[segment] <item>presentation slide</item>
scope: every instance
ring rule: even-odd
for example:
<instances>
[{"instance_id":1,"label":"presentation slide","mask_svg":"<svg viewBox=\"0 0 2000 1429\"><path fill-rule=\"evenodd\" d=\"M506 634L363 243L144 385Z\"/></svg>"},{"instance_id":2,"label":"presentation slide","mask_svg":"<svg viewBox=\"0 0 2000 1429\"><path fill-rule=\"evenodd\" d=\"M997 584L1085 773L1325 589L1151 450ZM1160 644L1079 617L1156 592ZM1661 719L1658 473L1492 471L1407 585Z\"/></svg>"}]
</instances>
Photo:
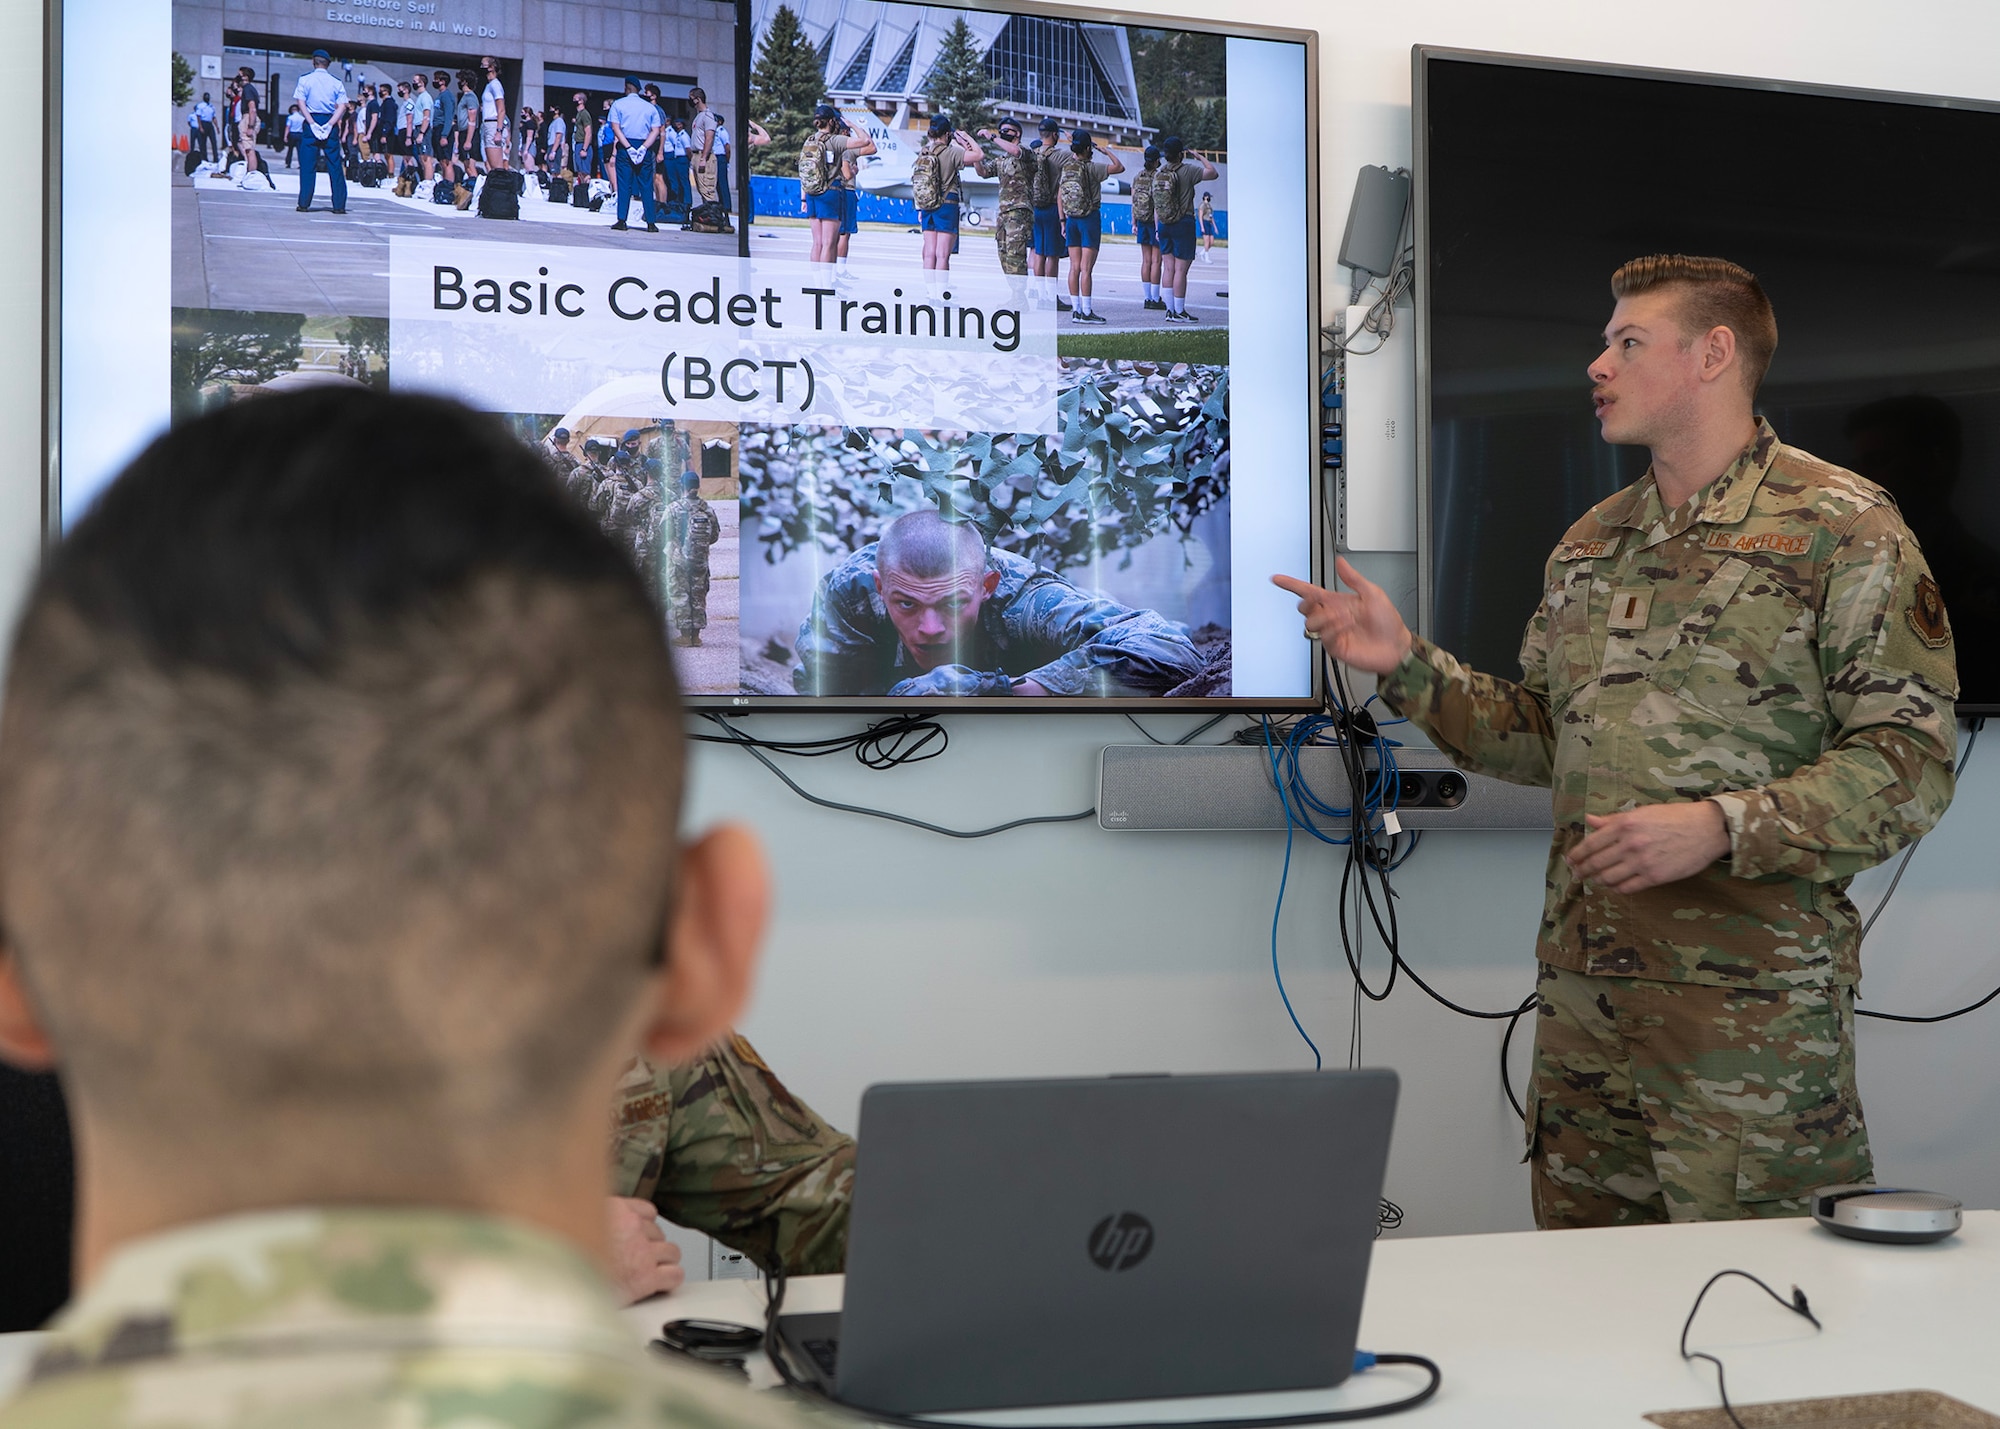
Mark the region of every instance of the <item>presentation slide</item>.
<instances>
[{"instance_id":1,"label":"presentation slide","mask_svg":"<svg viewBox=\"0 0 2000 1429\"><path fill-rule=\"evenodd\" d=\"M128 184L71 145L64 157L62 496L65 521L162 425L234 402L325 383L448 395L501 416L622 544L655 584L688 693L760 706L879 697L1302 699L1311 693L1310 655L1264 577L1311 569L1313 393L1306 56L1303 44L1055 15L848 0L830 6L708 0L179 0L150 6L71 0L64 5L64 84L104 72L172 74L170 158L135 151Z\"/></svg>"}]
</instances>

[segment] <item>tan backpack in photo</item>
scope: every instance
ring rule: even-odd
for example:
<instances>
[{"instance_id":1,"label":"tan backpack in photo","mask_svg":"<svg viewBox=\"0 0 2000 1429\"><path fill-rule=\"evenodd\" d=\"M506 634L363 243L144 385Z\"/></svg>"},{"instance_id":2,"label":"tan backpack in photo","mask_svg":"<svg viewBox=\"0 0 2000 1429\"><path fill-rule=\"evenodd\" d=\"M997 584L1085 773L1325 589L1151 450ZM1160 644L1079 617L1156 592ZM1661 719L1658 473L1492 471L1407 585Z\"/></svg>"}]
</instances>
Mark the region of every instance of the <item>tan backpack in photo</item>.
<instances>
[{"instance_id":1,"label":"tan backpack in photo","mask_svg":"<svg viewBox=\"0 0 2000 1429\"><path fill-rule=\"evenodd\" d=\"M914 204L920 210L931 211L940 207L945 197L941 170L937 161L942 145L952 142L947 136L937 144L925 144L912 164L911 185Z\"/></svg>"},{"instance_id":2,"label":"tan backpack in photo","mask_svg":"<svg viewBox=\"0 0 2000 1429\"><path fill-rule=\"evenodd\" d=\"M1059 184L1059 193L1064 214L1069 217L1086 218L1097 211L1101 198L1101 188L1090 180L1091 158L1071 153L1064 162Z\"/></svg>"},{"instance_id":3,"label":"tan backpack in photo","mask_svg":"<svg viewBox=\"0 0 2000 1429\"><path fill-rule=\"evenodd\" d=\"M1163 225L1176 222L1188 216L1192 199L1192 190L1184 195L1175 181L1180 166L1170 168L1164 166L1157 172L1154 182L1154 203L1157 222Z\"/></svg>"},{"instance_id":4,"label":"tan backpack in photo","mask_svg":"<svg viewBox=\"0 0 2000 1429\"><path fill-rule=\"evenodd\" d=\"M829 132L816 130L806 140L799 153L798 175L803 193L809 196L824 194L831 185L832 169L830 159Z\"/></svg>"}]
</instances>

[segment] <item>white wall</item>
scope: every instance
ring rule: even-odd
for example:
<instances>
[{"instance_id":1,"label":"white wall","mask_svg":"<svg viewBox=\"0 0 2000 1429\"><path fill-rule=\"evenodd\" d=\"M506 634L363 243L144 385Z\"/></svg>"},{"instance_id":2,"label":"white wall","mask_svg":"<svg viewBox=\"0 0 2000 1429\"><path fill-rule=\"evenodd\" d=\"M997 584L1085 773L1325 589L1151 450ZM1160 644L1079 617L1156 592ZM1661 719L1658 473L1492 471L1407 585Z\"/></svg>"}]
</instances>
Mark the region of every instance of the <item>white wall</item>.
<instances>
[{"instance_id":1,"label":"white wall","mask_svg":"<svg viewBox=\"0 0 2000 1429\"><path fill-rule=\"evenodd\" d=\"M805 1098L848 1125L867 1082L894 1078L1309 1066L1270 984L1269 925L1283 843L1277 836L1108 835L1087 824L1028 830L969 845L808 807L739 752L704 748L695 763L695 818L746 818L767 838L779 873L779 902L760 999L745 1029ZM1408 45L1421 42L2000 99L2000 12L1967 0L1884 7L1872 0L1686 0L1669 14L1579 3L1407 0L1399 6L1267 0L1259 20L1323 28L1324 213L1329 269L1355 167L1408 162ZM1389 1188L1418 1234L1524 1227L1528 1221L1518 1133L1496 1088L1497 1031L1451 1017L1406 988L1363 1016L1362 1060L1397 1067L1406 1081ZM2000 1066L1992 1049L1999 1006L1943 1028L1864 1027L1860 1069L1882 1175L1953 1191L1977 1206L2000 1206ZM1922 850L1867 952L1869 1004L1897 1010L1944 1009L2000 984L1993 849L2000 846L2000 729L1938 832ZM813 790L965 826L1091 804L1098 747L1138 737L1116 717L954 717L954 748L938 763L881 775L833 759L791 766ZM1497 1008L1527 992L1545 840L1530 834L1438 834L1399 876L1406 954L1456 998ZM0 231L0 314L12 319L0 419L10 461L0 468L0 605L29 570L39 503L37 384L38 229L27 217L40 172L26 146L0 146L0 192L10 195L10 224ZM1295 1004L1335 1066L1345 1062L1350 993L1331 930L1333 861L1318 847L1296 849L1282 950ZM40 92L38 57L18 45L0 48L0 90L24 103ZM1285 1149L1237 1145L1223 1128L1202 1152L1241 1158L1251 1206L1258 1169ZM1618 161L1618 117L1578 114L1602 134L1607 162ZM764 720L767 732L835 729L850 722ZM1198 17L1211 5L1149 0L1150 8ZM1408 564L1390 558L1379 573L1407 590ZM1857 891L1865 904L1887 879L1872 874Z\"/></svg>"}]
</instances>

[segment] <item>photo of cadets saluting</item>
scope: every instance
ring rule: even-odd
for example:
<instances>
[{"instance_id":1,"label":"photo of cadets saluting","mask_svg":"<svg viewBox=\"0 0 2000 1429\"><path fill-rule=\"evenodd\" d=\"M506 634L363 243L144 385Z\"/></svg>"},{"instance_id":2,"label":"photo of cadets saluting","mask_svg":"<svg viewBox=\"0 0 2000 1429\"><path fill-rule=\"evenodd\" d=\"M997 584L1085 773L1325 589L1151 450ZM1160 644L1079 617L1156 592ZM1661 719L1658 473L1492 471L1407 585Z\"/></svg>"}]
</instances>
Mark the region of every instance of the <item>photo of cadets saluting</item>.
<instances>
[{"instance_id":1,"label":"photo of cadets saluting","mask_svg":"<svg viewBox=\"0 0 2000 1429\"><path fill-rule=\"evenodd\" d=\"M1159 229L1163 296L1168 322L1194 323L1200 320L1186 310L1187 275L1196 255L1197 221L1195 215L1195 193L1199 184L1219 178L1218 169L1199 153L1190 155L1178 134L1161 139L1163 164L1153 180L1153 203Z\"/></svg>"},{"instance_id":2,"label":"photo of cadets saluting","mask_svg":"<svg viewBox=\"0 0 2000 1429\"><path fill-rule=\"evenodd\" d=\"M1039 137L1032 146L1035 162L1031 191L1031 272L1036 281L1030 295L1041 308L1052 304L1060 311L1070 311L1071 305L1061 297L1056 284L1060 263L1066 252L1057 192L1060 176L1060 151L1058 147L1060 124L1049 116L1039 123Z\"/></svg>"},{"instance_id":3,"label":"photo of cadets saluting","mask_svg":"<svg viewBox=\"0 0 2000 1429\"><path fill-rule=\"evenodd\" d=\"M871 136L854 133L833 107L823 104L815 110L811 131L800 149L798 171L811 234L810 262L835 263L854 201L850 164L852 159L874 153L877 147Z\"/></svg>"},{"instance_id":4,"label":"photo of cadets saluting","mask_svg":"<svg viewBox=\"0 0 2000 1429\"><path fill-rule=\"evenodd\" d=\"M948 115L931 116L925 141L913 161L910 184L922 234L924 270L948 270L957 243L962 196L958 174L968 160L976 163L983 156L973 137L955 129Z\"/></svg>"},{"instance_id":5,"label":"photo of cadets saluting","mask_svg":"<svg viewBox=\"0 0 2000 1429\"><path fill-rule=\"evenodd\" d=\"M1146 310L1164 310L1165 304L1161 296L1161 255L1155 200L1155 186L1162 157L1160 148L1149 144L1144 151L1142 168L1132 181L1131 204L1135 241L1140 251L1140 281Z\"/></svg>"},{"instance_id":6,"label":"photo of cadets saluting","mask_svg":"<svg viewBox=\"0 0 2000 1429\"><path fill-rule=\"evenodd\" d=\"M1000 265L1017 297L1025 287L1029 261L1028 253L1034 221L1033 188L1037 161L1033 151L1022 144L1022 130L1017 120L1001 120L996 131L980 130L977 137L990 141L998 153L982 153L975 167L980 177L997 178L999 188L995 236Z\"/></svg>"},{"instance_id":7,"label":"photo of cadets saluting","mask_svg":"<svg viewBox=\"0 0 2000 1429\"><path fill-rule=\"evenodd\" d=\"M1124 172L1122 159L1097 145L1091 131L1082 128L1071 133L1068 153L1062 157L1057 200L1063 214L1064 238L1069 260L1068 287L1074 309L1074 322L1100 325L1106 320L1093 311L1092 276L1101 243L1101 185L1108 177ZM1102 153L1102 163L1092 157Z\"/></svg>"}]
</instances>

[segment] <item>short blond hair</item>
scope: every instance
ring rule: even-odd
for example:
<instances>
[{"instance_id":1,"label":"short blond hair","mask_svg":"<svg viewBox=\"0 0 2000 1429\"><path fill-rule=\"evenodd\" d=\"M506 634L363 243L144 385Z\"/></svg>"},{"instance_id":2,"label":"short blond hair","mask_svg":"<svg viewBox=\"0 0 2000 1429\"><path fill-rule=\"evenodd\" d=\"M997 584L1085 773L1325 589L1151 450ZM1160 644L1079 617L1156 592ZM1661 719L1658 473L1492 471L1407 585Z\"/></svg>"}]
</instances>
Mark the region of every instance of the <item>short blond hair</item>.
<instances>
[{"instance_id":1,"label":"short blond hair","mask_svg":"<svg viewBox=\"0 0 2000 1429\"><path fill-rule=\"evenodd\" d=\"M1756 395L1777 348L1778 334L1773 307L1754 274L1737 264L1722 258L1668 254L1637 257L1618 268L1610 281L1615 299L1661 290L1672 290L1680 296L1677 318L1684 332L1684 346L1717 326L1729 327L1735 335L1750 395Z\"/></svg>"}]
</instances>

